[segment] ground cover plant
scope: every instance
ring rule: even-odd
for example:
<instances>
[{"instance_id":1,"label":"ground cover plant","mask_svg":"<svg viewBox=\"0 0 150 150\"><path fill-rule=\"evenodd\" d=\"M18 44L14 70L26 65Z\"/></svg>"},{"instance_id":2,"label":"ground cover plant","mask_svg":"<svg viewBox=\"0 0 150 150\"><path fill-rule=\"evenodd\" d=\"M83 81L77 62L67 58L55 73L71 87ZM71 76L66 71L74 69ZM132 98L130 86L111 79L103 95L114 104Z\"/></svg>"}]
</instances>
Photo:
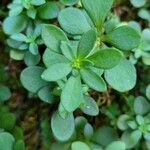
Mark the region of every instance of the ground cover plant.
<instances>
[{"instance_id":1,"label":"ground cover plant","mask_svg":"<svg viewBox=\"0 0 150 150\"><path fill-rule=\"evenodd\" d=\"M2 0L0 7L0 49L1 53L0 58L0 150L129 150L150 150L150 68L150 2L147 0L132 0L127 1L121 0L17 0L11 0L13 1Z\"/></svg>"}]
</instances>

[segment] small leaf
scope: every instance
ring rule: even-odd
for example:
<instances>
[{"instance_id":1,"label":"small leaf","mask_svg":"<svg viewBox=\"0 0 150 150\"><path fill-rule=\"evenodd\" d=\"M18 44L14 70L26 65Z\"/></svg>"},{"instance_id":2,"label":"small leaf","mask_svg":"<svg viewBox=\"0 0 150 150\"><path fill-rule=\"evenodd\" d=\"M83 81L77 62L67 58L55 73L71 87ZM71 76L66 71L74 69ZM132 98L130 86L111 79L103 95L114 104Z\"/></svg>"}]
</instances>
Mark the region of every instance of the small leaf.
<instances>
[{"instance_id":1,"label":"small leaf","mask_svg":"<svg viewBox=\"0 0 150 150\"><path fill-rule=\"evenodd\" d=\"M138 47L140 43L141 39L141 37L138 31L129 26L122 26L115 28L113 31L108 33L105 38L106 42L110 43L111 44L115 47L122 50L131 50Z\"/></svg>"},{"instance_id":2,"label":"small leaf","mask_svg":"<svg viewBox=\"0 0 150 150\"><path fill-rule=\"evenodd\" d=\"M25 28L27 24L27 19L24 15L20 15L18 16L8 17L4 20L3 25L4 32L7 34L11 34L18 33L25 29Z\"/></svg>"},{"instance_id":3,"label":"small leaf","mask_svg":"<svg viewBox=\"0 0 150 150\"><path fill-rule=\"evenodd\" d=\"M130 0L130 1L133 6L138 8L144 6L146 4L146 0L139 0L141 1L137 0Z\"/></svg>"},{"instance_id":4,"label":"small leaf","mask_svg":"<svg viewBox=\"0 0 150 150\"><path fill-rule=\"evenodd\" d=\"M5 132L1 132L0 135L0 146L1 150L12 150L13 149L13 145L15 142L15 140L13 136L9 133Z\"/></svg>"},{"instance_id":5,"label":"small leaf","mask_svg":"<svg viewBox=\"0 0 150 150\"><path fill-rule=\"evenodd\" d=\"M78 149L85 150L91 150L89 146L85 143L80 141L76 141L74 142L73 142L71 146L71 150L80 150Z\"/></svg>"},{"instance_id":6,"label":"small leaf","mask_svg":"<svg viewBox=\"0 0 150 150\"><path fill-rule=\"evenodd\" d=\"M98 31L102 29L103 24L108 13L112 6L113 2L113 0L93 0L95 1L89 0L82 0L82 2L83 6L92 20L98 30Z\"/></svg>"},{"instance_id":7,"label":"small leaf","mask_svg":"<svg viewBox=\"0 0 150 150\"><path fill-rule=\"evenodd\" d=\"M54 64L48 67L48 69L47 69L43 72L42 76L41 76L43 80L50 81L56 81L61 79L65 77L70 73L72 69L70 64L68 63L56 63L58 64Z\"/></svg>"},{"instance_id":8,"label":"small leaf","mask_svg":"<svg viewBox=\"0 0 150 150\"><path fill-rule=\"evenodd\" d=\"M11 97L11 93L9 88L5 86L1 86L0 84L0 102L3 102L7 100Z\"/></svg>"},{"instance_id":9,"label":"small leaf","mask_svg":"<svg viewBox=\"0 0 150 150\"><path fill-rule=\"evenodd\" d=\"M63 31L64 30L62 30L56 26L52 25L43 25L42 34L42 38L47 47L56 52L60 52L60 42L63 41L67 41L68 43L68 39L67 37Z\"/></svg>"},{"instance_id":10,"label":"small leaf","mask_svg":"<svg viewBox=\"0 0 150 150\"><path fill-rule=\"evenodd\" d=\"M134 102L134 109L135 113L139 115L143 115L149 112L150 110L150 104L144 97L140 96L136 98Z\"/></svg>"},{"instance_id":11,"label":"small leaf","mask_svg":"<svg viewBox=\"0 0 150 150\"><path fill-rule=\"evenodd\" d=\"M84 128L84 135L86 139L90 139L93 135L94 130L91 124L87 123Z\"/></svg>"},{"instance_id":12,"label":"small leaf","mask_svg":"<svg viewBox=\"0 0 150 150\"><path fill-rule=\"evenodd\" d=\"M114 142L113 142L107 146L105 150L118 150L116 149L122 150L126 150L126 146L124 142L120 141L116 141Z\"/></svg>"},{"instance_id":13,"label":"small leaf","mask_svg":"<svg viewBox=\"0 0 150 150\"><path fill-rule=\"evenodd\" d=\"M62 41L61 44L61 48L63 55L66 55L64 56L70 60L72 60L74 56L74 52L73 49L70 44L64 41Z\"/></svg>"},{"instance_id":14,"label":"small leaf","mask_svg":"<svg viewBox=\"0 0 150 150\"><path fill-rule=\"evenodd\" d=\"M59 8L56 3L52 2L49 2L45 3L46 4L40 6L38 9L38 16L42 19L53 19L57 17L59 10Z\"/></svg>"},{"instance_id":15,"label":"small leaf","mask_svg":"<svg viewBox=\"0 0 150 150\"><path fill-rule=\"evenodd\" d=\"M33 93L35 93L40 89L48 84L48 83L43 80L42 81L41 74L43 73L44 69L45 68L34 66L33 67L29 67L25 69L21 72L21 76L20 78L23 86L28 90Z\"/></svg>"},{"instance_id":16,"label":"small leaf","mask_svg":"<svg viewBox=\"0 0 150 150\"><path fill-rule=\"evenodd\" d=\"M12 150L25 150L25 144L23 140L19 140L15 142L17 143L14 144L14 149Z\"/></svg>"},{"instance_id":17,"label":"small leaf","mask_svg":"<svg viewBox=\"0 0 150 150\"><path fill-rule=\"evenodd\" d=\"M146 89L146 95L149 100L150 100L150 85L148 85Z\"/></svg>"},{"instance_id":18,"label":"small leaf","mask_svg":"<svg viewBox=\"0 0 150 150\"><path fill-rule=\"evenodd\" d=\"M68 33L75 35L79 35L82 34L87 31L91 28L84 14L80 9L69 7L70 8L66 8L62 10L61 11L58 16L58 20L60 24L60 25L63 29L64 30Z\"/></svg>"},{"instance_id":19,"label":"small leaf","mask_svg":"<svg viewBox=\"0 0 150 150\"><path fill-rule=\"evenodd\" d=\"M73 114L69 114L65 119L61 118L58 112L55 112L52 116L51 123L51 127L54 135L57 140L62 141L66 141L70 139L73 134L74 130L75 130L75 126Z\"/></svg>"},{"instance_id":20,"label":"small leaf","mask_svg":"<svg viewBox=\"0 0 150 150\"><path fill-rule=\"evenodd\" d=\"M35 43L31 43L29 47L29 50L33 55L37 55L39 53L38 50L38 45Z\"/></svg>"},{"instance_id":21,"label":"small leaf","mask_svg":"<svg viewBox=\"0 0 150 150\"><path fill-rule=\"evenodd\" d=\"M61 4L62 2L63 4L68 6L76 4L79 0L60 0Z\"/></svg>"},{"instance_id":22,"label":"small leaf","mask_svg":"<svg viewBox=\"0 0 150 150\"><path fill-rule=\"evenodd\" d=\"M78 48L77 55L82 58L86 57L94 47L97 37L95 29L92 29L83 34L79 42Z\"/></svg>"},{"instance_id":23,"label":"small leaf","mask_svg":"<svg viewBox=\"0 0 150 150\"><path fill-rule=\"evenodd\" d=\"M117 135L115 130L111 127L107 126L103 126L99 128L94 132L94 135L92 139L92 141L100 145L105 146L106 146L112 142L117 140L118 139L118 135Z\"/></svg>"},{"instance_id":24,"label":"small leaf","mask_svg":"<svg viewBox=\"0 0 150 150\"><path fill-rule=\"evenodd\" d=\"M106 49L101 49L97 52L87 58L89 60L93 62L95 67L97 67L103 69L109 69L114 67L120 63L120 62L123 58L123 53L120 51L116 49L110 48L104 48Z\"/></svg>"},{"instance_id":25,"label":"small leaf","mask_svg":"<svg viewBox=\"0 0 150 150\"><path fill-rule=\"evenodd\" d=\"M123 59L120 64L113 68L109 70L106 70L105 73L105 78L108 83L116 90L121 92L125 92L132 89L135 86L136 82L136 72L135 68L133 64L131 64L131 62L125 59Z\"/></svg>"},{"instance_id":26,"label":"small leaf","mask_svg":"<svg viewBox=\"0 0 150 150\"><path fill-rule=\"evenodd\" d=\"M14 40L19 41L21 42L26 41L27 38L24 34L20 33L16 33L10 36L10 38Z\"/></svg>"},{"instance_id":27,"label":"small leaf","mask_svg":"<svg viewBox=\"0 0 150 150\"><path fill-rule=\"evenodd\" d=\"M53 51L49 49L46 49L45 53L44 51L43 59L44 63L46 66L47 67L48 67L54 64L59 63L69 63L69 60L62 55Z\"/></svg>"},{"instance_id":28,"label":"small leaf","mask_svg":"<svg viewBox=\"0 0 150 150\"><path fill-rule=\"evenodd\" d=\"M68 80L62 92L61 97L61 102L64 107L68 112L72 112L81 105L84 101L82 90L80 78L79 77L75 77L71 76Z\"/></svg>"},{"instance_id":29,"label":"small leaf","mask_svg":"<svg viewBox=\"0 0 150 150\"><path fill-rule=\"evenodd\" d=\"M94 99L88 96L83 97L85 98L85 103L81 108L82 111L86 114L92 116L97 116L99 113L99 109L97 104Z\"/></svg>"},{"instance_id":30,"label":"small leaf","mask_svg":"<svg viewBox=\"0 0 150 150\"><path fill-rule=\"evenodd\" d=\"M37 0L39 1L35 0L31 0L31 4L37 6L41 5L45 3L47 2L44 0Z\"/></svg>"},{"instance_id":31,"label":"small leaf","mask_svg":"<svg viewBox=\"0 0 150 150\"><path fill-rule=\"evenodd\" d=\"M102 92L107 90L107 88L105 82L102 78L103 77L99 76L95 73L88 69L84 69L84 68L80 70L81 75L84 82L91 88L97 91Z\"/></svg>"}]
</instances>

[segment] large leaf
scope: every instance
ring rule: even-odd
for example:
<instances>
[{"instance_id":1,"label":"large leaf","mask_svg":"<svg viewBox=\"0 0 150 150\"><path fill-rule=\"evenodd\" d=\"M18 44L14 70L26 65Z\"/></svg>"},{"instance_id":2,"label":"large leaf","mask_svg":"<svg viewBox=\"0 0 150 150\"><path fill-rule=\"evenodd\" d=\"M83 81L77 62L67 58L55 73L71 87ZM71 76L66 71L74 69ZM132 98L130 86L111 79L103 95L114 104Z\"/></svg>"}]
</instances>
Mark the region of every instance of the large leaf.
<instances>
[{"instance_id":1,"label":"large leaf","mask_svg":"<svg viewBox=\"0 0 150 150\"><path fill-rule=\"evenodd\" d=\"M56 81L65 77L70 73L72 69L70 63L58 63L54 64L48 67L48 69L46 69L43 73L41 77L43 77L41 78L47 81Z\"/></svg>"},{"instance_id":2,"label":"large leaf","mask_svg":"<svg viewBox=\"0 0 150 150\"><path fill-rule=\"evenodd\" d=\"M48 48L52 49L53 51L60 52L60 42L63 41L68 41L68 39L64 32L59 28L53 25L45 25L47 24L43 25L42 32L42 38L44 41L44 42Z\"/></svg>"},{"instance_id":3,"label":"large leaf","mask_svg":"<svg viewBox=\"0 0 150 150\"><path fill-rule=\"evenodd\" d=\"M97 91L103 92L106 91L107 88L105 82L102 78L102 77L97 75L97 74L92 71L88 69L84 69L84 68L80 70L81 75L84 82L91 88Z\"/></svg>"},{"instance_id":4,"label":"large leaf","mask_svg":"<svg viewBox=\"0 0 150 150\"><path fill-rule=\"evenodd\" d=\"M77 53L79 57L83 58L87 56L93 48L95 44L97 37L95 29L92 29L88 31L84 34L82 36L79 42L78 49Z\"/></svg>"},{"instance_id":5,"label":"large leaf","mask_svg":"<svg viewBox=\"0 0 150 150\"><path fill-rule=\"evenodd\" d=\"M64 9L59 13L58 20L62 28L67 32L74 35L75 34L77 35L82 34L87 31L91 28L85 17L83 12L80 10L76 8L69 7L69 8Z\"/></svg>"},{"instance_id":6,"label":"large leaf","mask_svg":"<svg viewBox=\"0 0 150 150\"><path fill-rule=\"evenodd\" d=\"M120 64L113 68L109 70L106 70L105 73L105 78L108 83L115 89L118 91L123 92L125 92L132 89L135 86L136 82L136 70L133 64L129 61L125 59L123 59Z\"/></svg>"},{"instance_id":7,"label":"large leaf","mask_svg":"<svg viewBox=\"0 0 150 150\"><path fill-rule=\"evenodd\" d=\"M47 81L46 83L43 79L42 81L41 75L44 70L44 68L35 66L31 67L29 67L25 69L21 72L21 78L20 76L22 84L25 88L31 92L36 93L38 90L47 85Z\"/></svg>"},{"instance_id":8,"label":"large leaf","mask_svg":"<svg viewBox=\"0 0 150 150\"><path fill-rule=\"evenodd\" d=\"M62 92L61 96L61 100L62 104L64 107L68 112L72 112L81 105L84 101L84 99L82 91L81 82L79 77L75 77L71 76L68 80Z\"/></svg>"},{"instance_id":9,"label":"large leaf","mask_svg":"<svg viewBox=\"0 0 150 150\"><path fill-rule=\"evenodd\" d=\"M43 59L44 63L46 66L47 67L48 67L54 64L59 63L69 63L69 60L62 55L53 51L49 49L46 49L45 53L44 51Z\"/></svg>"},{"instance_id":10,"label":"large leaf","mask_svg":"<svg viewBox=\"0 0 150 150\"><path fill-rule=\"evenodd\" d=\"M24 15L20 15L18 16L8 17L4 20L3 25L4 32L7 34L11 34L18 33L25 29L25 28L27 24L27 19Z\"/></svg>"},{"instance_id":11,"label":"large leaf","mask_svg":"<svg viewBox=\"0 0 150 150\"><path fill-rule=\"evenodd\" d=\"M97 104L94 99L88 96L85 96L85 103L81 108L82 111L86 114L92 116L97 116L99 113L99 109Z\"/></svg>"},{"instance_id":12,"label":"large leaf","mask_svg":"<svg viewBox=\"0 0 150 150\"><path fill-rule=\"evenodd\" d=\"M60 116L58 112L55 112L52 116L51 123L51 127L54 135L57 140L61 141L65 141L69 140L69 137L70 139L73 133L75 128L75 124L73 114L70 114L64 119Z\"/></svg>"},{"instance_id":13,"label":"large leaf","mask_svg":"<svg viewBox=\"0 0 150 150\"><path fill-rule=\"evenodd\" d=\"M139 46L141 38L141 37L138 31L129 26L121 26L117 28L116 28L111 32L108 33L105 38L106 42L110 43L111 44L117 48L123 50L131 50Z\"/></svg>"},{"instance_id":14,"label":"large leaf","mask_svg":"<svg viewBox=\"0 0 150 150\"><path fill-rule=\"evenodd\" d=\"M9 133L5 132L1 132L0 135L0 149L3 150L12 150L13 149L13 145L15 141L14 137Z\"/></svg>"},{"instance_id":15,"label":"large leaf","mask_svg":"<svg viewBox=\"0 0 150 150\"><path fill-rule=\"evenodd\" d=\"M97 52L87 58L88 59L94 63L94 66L100 68L105 69L109 69L114 67L119 64L123 57L123 53L120 51L116 49L112 48L104 48L106 49L101 49Z\"/></svg>"},{"instance_id":16,"label":"large leaf","mask_svg":"<svg viewBox=\"0 0 150 150\"><path fill-rule=\"evenodd\" d=\"M71 146L71 150L80 150L78 149L85 150L91 150L89 146L85 143L80 141L76 141L74 142L73 142Z\"/></svg>"},{"instance_id":17,"label":"large leaf","mask_svg":"<svg viewBox=\"0 0 150 150\"><path fill-rule=\"evenodd\" d=\"M101 31L103 23L106 17L106 16L111 8L113 3L113 0L93 0L95 1L89 0L82 0L82 3L87 12L95 25L99 31L100 29Z\"/></svg>"}]
</instances>

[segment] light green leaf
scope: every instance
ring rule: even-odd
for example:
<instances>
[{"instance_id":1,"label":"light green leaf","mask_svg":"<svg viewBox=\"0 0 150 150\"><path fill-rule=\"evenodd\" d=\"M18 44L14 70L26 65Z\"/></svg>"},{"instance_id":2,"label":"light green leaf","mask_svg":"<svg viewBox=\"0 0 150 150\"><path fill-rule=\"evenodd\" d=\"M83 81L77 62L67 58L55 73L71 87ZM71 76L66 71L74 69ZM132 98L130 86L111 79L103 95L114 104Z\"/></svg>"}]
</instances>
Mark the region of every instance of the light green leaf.
<instances>
[{"instance_id":1,"label":"light green leaf","mask_svg":"<svg viewBox=\"0 0 150 150\"><path fill-rule=\"evenodd\" d=\"M65 41L69 42L67 37L63 31L64 30L62 30L56 26L52 25L43 25L42 32L42 38L47 47L54 51L59 52L60 52L60 43L61 41Z\"/></svg>"},{"instance_id":2,"label":"light green leaf","mask_svg":"<svg viewBox=\"0 0 150 150\"><path fill-rule=\"evenodd\" d=\"M80 106L84 101L82 90L81 82L79 77L75 77L71 76L68 80L62 92L61 97L61 102L64 107L68 112L72 112Z\"/></svg>"},{"instance_id":3,"label":"light green leaf","mask_svg":"<svg viewBox=\"0 0 150 150\"><path fill-rule=\"evenodd\" d=\"M136 146L137 142L138 143L142 136L142 133L138 130L133 131L127 130L128 131L124 132L121 138L122 141L126 144L126 148L129 149L130 149Z\"/></svg>"},{"instance_id":4,"label":"light green leaf","mask_svg":"<svg viewBox=\"0 0 150 150\"><path fill-rule=\"evenodd\" d=\"M136 98L134 102L134 109L135 113L139 115L143 115L150 111L150 104L144 97L140 96Z\"/></svg>"},{"instance_id":5,"label":"light green leaf","mask_svg":"<svg viewBox=\"0 0 150 150\"><path fill-rule=\"evenodd\" d=\"M94 99L88 96L85 96L84 99L85 99L85 103L81 108L82 111L86 114L92 116L97 116L99 113L99 109L97 104Z\"/></svg>"},{"instance_id":6,"label":"light green leaf","mask_svg":"<svg viewBox=\"0 0 150 150\"><path fill-rule=\"evenodd\" d=\"M92 71L88 69L83 68L83 69L80 70L81 75L84 82L91 88L97 91L102 92L106 91L107 89L105 82L102 78L102 77L97 75L97 74Z\"/></svg>"},{"instance_id":7,"label":"light green leaf","mask_svg":"<svg viewBox=\"0 0 150 150\"><path fill-rule=\"evenodd\" d=\"M7 100L11 97L11 93L9 88L5 86L0 85L0 102L3 102Z\"/></svg>"},{"instance_id":8,"label":"light green leaf","mask_svg":"<svg viewBox=\"0 0 150 150\"><path fill-rule=\"evenodd\" d=\"M62 55L53 51L49 49L46 49L45 53L44 51L43 59L44 63L46 66L47 67L48 67L54 64L59 63L69 63L69 60Z\"/></svg>"},{"instance_id":9,"label":"light green leaf","mask_svg":"<svg viewBox=\"0 0 150 150\"><path fill-rule=\"evenodd\" d=\"M31 4L37 6L41 5L47 2L44 0L31 0Z\"/></svg>"},{"instance_id":10,"label":"light green leaf","mask_svg":"<svg viewBox=\"0 0 150 150\"><path fill-rule=\"evenodd\" d=\"M18 16L8 17L4 20L3 25L4 32L7 34L11 34L18 33L25 29L25 28L27 24L27 19L24 15L20 15Z\"/></svg>"},{"instance_id":11,"label":"light green leaf","mask_svg":"<svg viewBox=\"0 0 150 150\"><path fill-rule=\"evenodd\" d=\"M149 100L150 100L150 84L149 84L146 89L146 95Z\"/></svg>"},{"instance_id":12,"label":"light green leaf","mask_svg":"<svg viewBox=\"0 0 150 150\"><path fill-rule=\"evenodd\" d=\"M61 49L64 56L70 60L72 60L74 56L74 51L71 45L68 43L64 41L62 41L61 44Z\"/></svg>"},{"instance_id":13,"label":"light green leaf","mask_svg":"<svg viewBox=\"0 0 150 150\"><path fill-rule=\"evenodd\" d=\"M65 142L63 141L65 141L69 140L73 134L73 133L75 129L75 124L73 114L69 114L65 119L61 118L58 112L55 112L52 116L51 123L51 127L54 135L57 140Z\"/></svg>"},{"instance_id":14,"label":"light green leaf","mask_svg":"<svg viewBox=\"0 0 150 150\"><path fill-rule=\"evenodd\" d=\"M59 10L59 8L56 3L52 2L48 2L38 8L38 16L42 19L53 19L57 17Z\"/></svg>"},{"instance_id":15,"label":"light green leaf","mask_svg":"<svg viewBox=\"0 0 150 150\"><path fill-rule=\"evenodd\" d=\"M85 150L91 150L89 146L85 143L80 141L76 141L74 142L73 142L71 146L71 150L80 150L78 149Z\"/></svg>"},{"instance_id":16,"label":"light green leaf","mask_svg":"<svg viewBox=\"0 0 150 150\"><path fill-rule=\"evenodd\" d=\"M38 50L38 45L35 43L31 43L29 46L29 50L33 55L37 55L39 53Z\"/></svg>"},{"instance_id":17,"label":"light green leaf","mask_svg":"<svg viewBox=\"0 0 150 150\"><path fill-rule=\"evenodd\" d=\"M96 33L95 29L92 29L83 34L79 42L78 48L77 55L82 58L86 57L94 47L97 37L97 33Z\"/></svg>"},{"instance_id":18,"label":"light green leaf","mask_svg":"<svg viewBox=\"0 0 150 150\"><path fill-rule=\"evenodd\" d=\"M132 89L135 85L136 84L136 80L137 76L136 75L136 71L134 65L129 61L125 59L121 61L120 64L113 68L109 70L106 70L105 73L105 78L108 83L116 90L121 92L125 92Z\"/></svg>"},{"instance_id":19,"label":"light green leaf","mask_svg":"<svg viewBox=\"0 0 150 150\"><path fill-rule=\"evenodd\" d=\"M88 59L94 63L94 66L102 69L109 69L114 67L120 63L123 58L123 53L120 51L116 49L112 48L104 48L106 49L101 49L97 52L87 58Z\"/></svg>"},{"instance_id":20,"label":"light green leaf","mask_svg":"<svg viewBox=\"0 0 150 150\"><path fill-rule=\"evenodd\" d=\"M84 128L84 135L86 139L88 139L92 138L94 130L91 124L87 123Z\"/></svg>"},{"instance_id":21,"label":"light green leaf","mask_svg":"<svg viewBox=\"0 0 150 150\"><path fill-rule=\"evenodd\" d=\"M146 21L150 21L150 14L148 9L142 8L144 9L142 9L138 12L138 16L142 18L143 19L148 20Z\"/></svg>"},{"instance_id":22,"label":"light green leaf","mask_svg":"<svg viewBox=\"0 0 150 150\"><path fill-rule=\"evenodd\" d=\"M79 0L60 0L61 3L68 6L76 4Z\"/></svg>"},{"instance_id":23,"label":"light green leaf","mask_svg":"<svg viewBox=\"0 0 150 150\"><path fill-rule=\"evenodd\" d=\"M48 83L43 80L42 80L41 76L42 72L43 74L44 68L35 66L31 66L33 67L29 67L25 69L21 72L21 77L20 77L22 85L28 90L33 93L35 93L40 89L48 84Z\"/></svg>"},{"instance_id":24,"label":"light green leaf","mask_svg":"<svg viewBox=\"0 0 150 150\"><path fill-rule=\"evenodd\" d=\"M124 143L120 141L117 141L113 142L107 146L105 150L118 150L116 149L122 150L126 150L126 148L125 143Z\"/></svg>"},{"instance_id":25,"label":"light green leaf","mask_svg":"<svg viewBox=\"0 0 150 150\"><path fill-rule=\"evenodd\" d=\"M101 30L105 19L108 13L112 6L113 2L113 0L93 0L95 1L89 0L82 0L82 2L83 6L92 20L99 32L99 30Z\"/></svg>"},{"instance_id":26,"label":"light green leaf","mask_svg":"<svg viewBox=\"0 0 150 150\"><path fill-rule=\"evenodd\" d=\"M1 132L0 135L0 146L1 150L12 150L13 149L13 145L15 141L14 137L9 133L5 132Z\"/></svg>"},{"instance_id":27,"label":"light green leaf","mask_svg":"<svg viewBox=\"0 0 150 150\"><path fill-rule=\"evenodd\" d=\"M21 42L26 41L27 38L24 34L20 33L16 33L10 36L10 38L14 40L19 41Z\"/></svg>"},{"instance_id":28,"label":"light green leaf","mask_svg":"<svg viewBox=\"0 0 150 150\"><path fill-rule=\"evenodd\" d=\"M100 145L105 146L106 146L112 142L118 140L118 136L116 132L112 127L107 126L103 126L99 128L94 132L94 135L92 139L92 141Z\"/></svg>"},{"instance_id":29,"label":"light green leaf","mask_svg":"<svg viewBox=\"0 0 150 150\"><path fill-rule=\"evenodd\" d=\"M144 6L146 4L146 0L130 0L130 1L133 6L138 8Z\"/></svg>"},{"instance_id":30,"label":"light green leaf","mask_svg":"<svg viewBox=\"0 0 150 150\"><path fill-rule=\"evenodd\" d=\"M61 11L58 16L58 20L61 26L66 32L71 34L76 35L82 34L87 31L91 28L89 24L86 19L85 15L84 14L80 9L69 7L70 8L66 8Z\"/></svg>"},{"instance_id":31,"label":"light green leaf","mask_svg":"<svg viewBox=\"0 0 150 150\"><path fill-rule=\"evenodd\" d=\"M131 50L139 46L141 39L141 37L138 31L129 26L125 25L126 26L121 26L116 28L111 32L108 33L105 37L105 41L111 44L115 47L122 50Z\"/></svg>"},{"instance_id":32,"label":"light green leaf","mask_svg":"<svg viewBox=\"0 0 150 150\"><path fill-rule=\"evenodd\" d=\"M48 67L48 69L47 69L43 72L42 76L41 76L43 80L50 81L56 81L61 79L65 77L70 73L72 69L70 64L68 63L57 63L55 64L54 64Z\"/></svg>"}]
</instances>

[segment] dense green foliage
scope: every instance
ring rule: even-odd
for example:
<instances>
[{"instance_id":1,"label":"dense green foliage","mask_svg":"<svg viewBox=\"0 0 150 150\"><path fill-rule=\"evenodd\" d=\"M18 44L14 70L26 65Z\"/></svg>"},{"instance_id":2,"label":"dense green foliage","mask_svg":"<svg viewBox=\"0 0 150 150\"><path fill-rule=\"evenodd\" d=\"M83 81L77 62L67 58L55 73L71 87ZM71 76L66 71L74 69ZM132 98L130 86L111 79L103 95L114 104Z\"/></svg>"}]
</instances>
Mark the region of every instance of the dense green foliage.
<instances>
[{"instance_id":1,"label":"dense green foliage","mask_svg":"<svg viewBox=\"0 0 150 150\"><path fill-rule=\"evenodd\" d=\"M150 62L150 3L146 0L131 0L127 2L119 0L44 0L11 0L13 1L1 6L0 16L2 19L2 31L0 41L2 44L6 40L4 53L9 54L11 61L8 63L12 64L17 61L20 66L18 71L16 67L13 71L13 66L5 67L0 65L0 73L2 76L0 79L0 150L41 150L125 150L129 149L134 150L150 150L150 68L149 70ZM32 141L29 135L24 138L23 131L25 129L29 132L34 129L40 128L36 136L40 136L40 143L36 142L36 146L30 147L27 138ZM127 9L133 9L130 15L122 16L120 12L124 6ZM28 110L29 116L23 117L26 113L24 110L27 106L28 99L33 104L31 110ZM20 102L11 105L11 100L16 98L16 102L21 97L24 99L25 106L19 106L24 104ZM8 108L19 104L14 110ZM37 126L34 120L33 113L37 119ZM6 5L9 13L5 13ZM26 124L23 119L30 121ZM7 68L11 72L7 75ZM22 94L17 100L19 92ZM15 124L21 122L20 127ZM15 79L11 80L11 74ZM22 90L22 85L26 90ZM4 59L2 55L2 64ZM19 72L19 76L15 75ZM31 130L29 127L31 122Z\"/></svg>"}]
</instances>

